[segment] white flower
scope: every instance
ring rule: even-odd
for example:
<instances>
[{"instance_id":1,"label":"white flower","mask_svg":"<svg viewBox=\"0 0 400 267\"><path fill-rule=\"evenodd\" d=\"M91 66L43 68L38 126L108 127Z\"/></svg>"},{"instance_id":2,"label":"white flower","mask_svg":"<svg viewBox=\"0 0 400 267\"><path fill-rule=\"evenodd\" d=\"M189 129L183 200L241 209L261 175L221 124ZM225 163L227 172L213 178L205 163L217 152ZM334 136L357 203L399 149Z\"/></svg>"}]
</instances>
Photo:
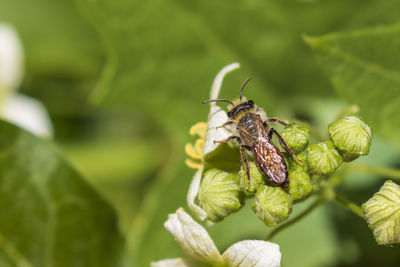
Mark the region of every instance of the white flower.
<instances>
[{"instance_id":1,"label":"white flower","mask_svg":"<svg viewBox=\"0 0 400 267\"><path fill-rule=\"evenodd\" d=\"M197 164L192 163L190 166L198 169L193 178L188 192L187 199L188 206L193 213L199 220L203 221L207 219L207 213L199 206L194 202L198 193L203 172L203 163L205 155L215 150L219 144L214 142L223 140L229 137L231 134L227 129L218 126L223 125L228 119L226 112L217 106L215 102L210 102L210 111L207 124L200 124L200 128L206 126L206 132L204 137L201 133L200 137L205 139L198 143L204 144L202 148L197 148L197 153L189 153L187 154L193 158L193 154L196 154L194 158L201 161ZM218 73L213 82L210 94L210 99L217 99L222 85L223 80L226 74L240 67L239 63L233 63L226 66ZM199 124L196 124L191 130L191 134L193 128L199 128ZM191 148L191 146L187 144L187 148ZM203 149L199 154L199 149Z\"/></svg>"},{"instance_id":2,"label":"white flower","mask_svg":"<svg viewBox=\"0 0 400 267\"><path fill-rule=\"evenodd\" d=\"M15 124L35 134L44 137L52 137L52 125L46 110L42 104L36 100L24 95L16 93L16 91L20 85L23 75L23 63L24 57L21 43L15 30L10 26L4 23L0 23L0 118Z\"/></svg>"},{"instance_id":3,"label":"white flower","mask_svg":"<svg viewBox=\"0 0 400 267\"><path fill-rule=\"evenodd\" d=\"M201 263L213 266L226 266L257 267L275 267L280 266L281 254L278 245L272 242L256 240L246 240L238 242L231 246L221 255L211 238L203 227L197 223L180 207L175 213L169 215L168 219L164 225L168 231L172 233L184 252L187 254L188 258L184 259L180 258L163 260L152 263L151 267L188 267L197 266Z\"/></svg>"},{"instance_id":4,"label":"white flower","mask_svg":"<svg viewBox=\"0 0 400 267\"><path fill-rule=\"evenodd\" d=\"M10 93L19 87L20 83L22 79L23 61L23 52L20 41L16 33L13 28L6 24L0 22L0 87L2 91L2 94L6 93Z\"/></svg>"}]
</instances>

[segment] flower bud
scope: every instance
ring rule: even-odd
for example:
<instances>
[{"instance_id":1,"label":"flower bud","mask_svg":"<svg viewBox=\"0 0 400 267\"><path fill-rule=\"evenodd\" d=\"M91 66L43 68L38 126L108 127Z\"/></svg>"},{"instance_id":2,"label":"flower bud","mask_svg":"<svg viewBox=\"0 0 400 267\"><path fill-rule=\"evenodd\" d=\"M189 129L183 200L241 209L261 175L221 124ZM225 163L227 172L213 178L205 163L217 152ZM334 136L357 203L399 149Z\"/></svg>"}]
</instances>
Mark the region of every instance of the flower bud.
<instances>
[{"instance_id":1,"label":"flower bud","mask_svg":"<svg viewBox=\"0 0 400 267\"><path fill-rule=\"evenodd\" d=\"M389 180L387 180L378 192L374 194L374 196L361 206L369 226L372 230L378 244L382 245L400 243L400 186Z\"/></svg>"},{"instance_id":2,"label":"flower bud","mask_svg":"<svg viewBox=\"0 0 400 267\"><path fill-rule=\"evenodd\" d=\"M255 162L251 161L249 161L250 177L250 182L248 179L244 165L243 164L239 172L239 176L240 180L239 181L240 189L248 195L254 195L258 187L265 184L265 182L263 176Z\"/></svg>"},{"instance_id":3,"label":"flower bud","mask_svg":"<svg viewBox=\"0 0 400 267\"><path fill-rule=\"evenodd\" d=\"M316 144L311 144L307 149L307 163L309 171L317 175L325 175L333 173L343 162L342 158L338 152L336 151L332 142L327 141L322 143Z\"/></svg>"},{"instance_id":4,"label":"flower bud","mask_svg":"<svg viewBox=\"0 0 400 267\"><path fill-rule=\"evenodd\" d=\"M310 179L309 173L307 172L306 159L304 155L298 155L297 157L303 162L302 164L292 159L288 161L290 166L289 171L289 184L288 191L293 200L298 200L310 194L312 190L312 185Z\"/></svg>"},{"instance_id":5,"label":"flower bud","mask_svg":"<svg viewBox=\"0 0 400 267\"><path fill-rule=\"evenodd\" d=\"M361 156L368 154L372 138L372 133L368 125L366 124L357 117L353 116L349 116L332 123L328 127L328 131L331 139L333 143L336 147L343 158L345 162L351 161Z\"/></svg>"},{"instance_id":6,"label":"flower bud","mask_svg":"<svg viewBox=\"0 0 400 267\"><path fill-rule=\"evenodd\" d=\"M252 207L253 210L257 215L267 226L272 227L287 219L291 212L292 200L290 196L280 187L273 187L264 185L259 187L256 194L255 202Z\"/></svg>"},{"instance_id":7,"label":"flower bud","mask_svg":"<svg viewBox=\"0 0 400 267\"><path fill-rule=\"evenodd\" d=\"M217 169L211 169L205 173L201 183L197 197L201 208L206 211L209 220L216 222L221 221L225 217L241 208L241 194L238 183L238 176L233 174L221 171Z\"/></svg>"},{"instance_id":8,"label":"flower bud","mask_svg":"<svg viewBox=\"0 0 400 267\"><path fill-rule=\"evenodd\" d=\"M289 125L291 126L286 126L281 134L283 138L288 146L290 148L294 151L293 152L297 154L303 151L306 147L308 143L309 139L309 131L307 128L295 125Z\"/></svg>"}]
</instances>

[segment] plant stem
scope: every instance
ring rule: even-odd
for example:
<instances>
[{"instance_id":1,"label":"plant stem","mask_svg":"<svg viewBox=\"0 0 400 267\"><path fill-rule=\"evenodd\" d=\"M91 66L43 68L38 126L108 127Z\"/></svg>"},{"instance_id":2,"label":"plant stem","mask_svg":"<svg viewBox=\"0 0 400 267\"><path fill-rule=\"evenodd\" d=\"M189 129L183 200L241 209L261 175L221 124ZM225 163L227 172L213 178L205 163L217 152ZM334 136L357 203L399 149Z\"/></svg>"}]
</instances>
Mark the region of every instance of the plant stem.
<instances>
[{"instance_id":1,"label":"plant stem","mask_svg":"<svg viewBox=\"0 0 400 267\"><path fill-rule=\"evenodd\" d=\"M325 187L330 189L332 190L342 183L341 182L344 178L344 174L346 173L348 166L342 166L344 167L336 171L336 173L334 174L328 179L324 183Z\"/></svg>"},{"instance_id":2,"label":"plant stem","mask_svg":"<svg viewBox=\"0 0 400 267\"><path fill-rule=\"evenodd\" d=\"M374 166L362 164L352 164L348 166L349 171L350 170L359 171L359 172L377 175L380 176L384 176L382 177L398 180L400 180L400 170L384 167Z\"/></svg>"},{"instance_id":3,"label":"plant stem","mask_svg":"<svg viewBox=\"0 0 400 267\"><path fill-rule=\"evenodd\" d=\"M266 239L266 240L270 240L277 234L288 227L294 224L303 218L310 213L321 204L325 202L325 198L321 196L320 196L306 209L296 216L296 217L289 221L283 224L282 224L276 228L271 232L269 234Z\"/></svg>"},{"instance_id":4,"label":"plant stem","mask_svg":"<svg viewBox=\"0 0 400 267\"><path fill-rule=\"evenodd\" d=\"M362 218L364 218L364 215L362 211L361 207L354 203L350 201L339 195L335 195L335 196L333 199L335 202L340 204L344 206L355 214Z\"/></svg>"}]
</instances>

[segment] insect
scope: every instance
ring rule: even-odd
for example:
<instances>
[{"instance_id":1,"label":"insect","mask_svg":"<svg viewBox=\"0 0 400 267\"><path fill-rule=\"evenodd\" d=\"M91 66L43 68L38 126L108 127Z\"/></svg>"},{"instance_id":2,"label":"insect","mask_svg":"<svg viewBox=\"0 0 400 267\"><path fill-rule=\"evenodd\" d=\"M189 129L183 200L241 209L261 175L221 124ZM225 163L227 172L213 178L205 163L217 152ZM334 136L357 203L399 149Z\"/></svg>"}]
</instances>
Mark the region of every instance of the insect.
<instances>
[{"instance_id":1,"label":"insect","mask_svg":"<svg viewBox=\"0 0 400 267\"><path fill-rule=\"evenodd\" d=\"M250 171L246 151L250 151L254 156L255 161L260 171L268 177L272 182L285 188L289 185L289 178L288 167L281 151L274 145L272 138L275 133L281 145L295 160L299 161L294 153L287 145L276 129L270 127L268 123L273 122L279 123L287 126L291 124L276 118L266 118L265 114L260 108L256 106L252 100L248 100L242 96L242 92L245 86L252 78L248 78L243 84L240 89L240 98L236 101L232 102L225 99L214 99L203 101L203 103L216 102L229 102L228 121L219 127L231 126L233 130L233 134L225 140L215 142L224 143L236 140L240 146L241 159L244 166L250 187Z\"/></svg>"}]
</instances>

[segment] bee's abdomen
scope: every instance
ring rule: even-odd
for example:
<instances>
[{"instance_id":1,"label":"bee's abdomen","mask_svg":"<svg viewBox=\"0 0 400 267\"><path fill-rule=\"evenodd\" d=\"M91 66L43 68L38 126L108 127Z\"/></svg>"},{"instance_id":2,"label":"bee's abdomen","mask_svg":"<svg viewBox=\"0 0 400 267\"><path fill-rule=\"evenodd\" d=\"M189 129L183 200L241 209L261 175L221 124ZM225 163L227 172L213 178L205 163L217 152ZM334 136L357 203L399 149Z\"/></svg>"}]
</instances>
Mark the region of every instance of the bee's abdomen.
<instances>
[{"instance_id":1,"label":"bee's abdomen","mask_svg":"<svg viewBox=\"0 0 400 267\"><path fill-rule=\"evenodd\" d=\"M284 158L282 154L277 147L276 147L268 140L264 138L260 138L254 147L253 150L256 162L261 171L272 181L277 184L283 184L288 178L288 169Z\"/></svg>"}]
</instances>

